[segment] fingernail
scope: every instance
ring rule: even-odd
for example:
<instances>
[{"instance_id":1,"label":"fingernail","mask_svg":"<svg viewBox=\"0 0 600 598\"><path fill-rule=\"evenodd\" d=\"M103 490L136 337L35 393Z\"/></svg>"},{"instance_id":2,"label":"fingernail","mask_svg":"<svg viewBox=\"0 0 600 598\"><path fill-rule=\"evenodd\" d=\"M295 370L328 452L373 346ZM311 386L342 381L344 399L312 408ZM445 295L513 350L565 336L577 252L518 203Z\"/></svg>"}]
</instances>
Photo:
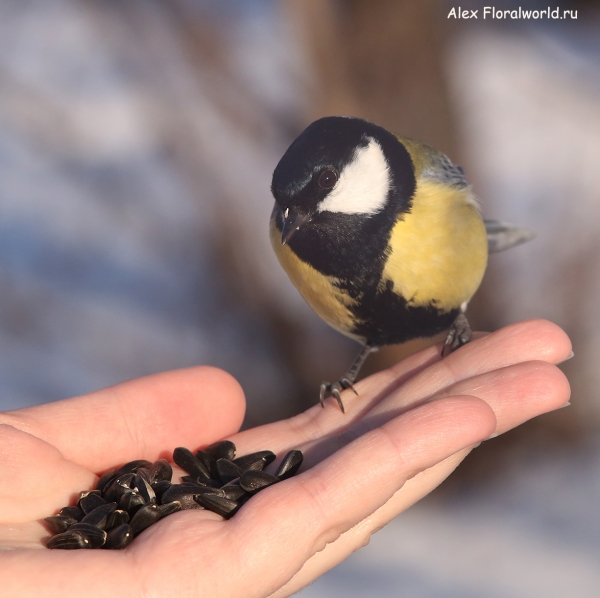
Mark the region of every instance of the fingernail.
<instances>
[{"instance_id":1,"label":"fingernail","mask_svg":"<svg viewBox=\"0 0 600 598\"><path fill-rule=\"evenodd\" d=\"M567 403L557 409L562 409L567 407L571 405L571 402L567 402Z\"/></svg>"},{"instance_id":2,"label":"fingernail","mask_svg":"<svg viewBox=\"0 0 600 598\"><path fill-rule=\"evenodd\" d=\"M559 363L563 363L573 358L574 357L574 353L572 350L569 355L561 362Z\"/></svg>"},{"instance_id":3,"label":"fingernail","mask_svg":"<svg viewBox=\"0 0 600 598\"><path fill-rule=\"evenodd\" d=\"M489 440L497 437L500 435L497 433L493 433L488 439Z\"/></svg>"}]
</instances>

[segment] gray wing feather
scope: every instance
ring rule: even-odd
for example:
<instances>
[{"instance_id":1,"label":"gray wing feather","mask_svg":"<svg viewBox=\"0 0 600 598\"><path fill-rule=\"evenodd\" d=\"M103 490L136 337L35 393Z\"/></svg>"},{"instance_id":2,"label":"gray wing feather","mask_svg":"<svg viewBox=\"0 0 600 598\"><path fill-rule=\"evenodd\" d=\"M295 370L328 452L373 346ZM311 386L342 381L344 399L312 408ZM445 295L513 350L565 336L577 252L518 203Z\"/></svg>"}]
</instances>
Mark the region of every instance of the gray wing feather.
<instances>
[{"instance_id":1,"label":"gray wing feather","mask_svg":"<svg viewBox=\"0 0 600 598\"><path fill-rule=\"evenodd\" d=\"M493 220L484 220L488 241L488 249L489 253L496 253L529 241L535 237L535 233L531 230L525 227L521 227L505 222Z\"/></svg>"},{"instance_id":2,"label":"gray wing feather","mask_svg":"<svg viewBox=\"0 0 600 598\"><path fill-rule=\"evenodd\" d=\"M453 163L444 153L432 149L427 146L421 146L427 149L428 160L421 174L424 179L451 185L458 188L467 188L469 184L461 167ZM536 233L525 227L520 227L506 222L493 220L484 220L487 234L489 253L497 253L526 242L534 238Z\"/></svg>"},{"instance_id":3,"label":"gray wing feather","mask_svg":"<svg viewBox=\"0 0 600 598\"><path fill-rule=\"evenodd\" d=\"M451 185L460 188L470 186L465 176L464 171L461 167L453 163L446 155L439 151L430 149L429 156L429 163L425 165L421 176L427 180L439 182Z\"/></svg>"}]
</instances>

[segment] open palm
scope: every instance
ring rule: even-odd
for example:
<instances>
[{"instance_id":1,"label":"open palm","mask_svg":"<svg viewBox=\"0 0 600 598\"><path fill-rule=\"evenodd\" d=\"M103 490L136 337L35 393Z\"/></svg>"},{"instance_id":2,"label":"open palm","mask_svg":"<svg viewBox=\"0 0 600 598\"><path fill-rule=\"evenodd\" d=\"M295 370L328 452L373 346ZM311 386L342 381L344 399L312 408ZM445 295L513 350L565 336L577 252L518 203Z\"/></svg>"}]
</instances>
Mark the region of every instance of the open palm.
<instances>
[{"instance_id":1,"label":"open palm","mask_svg":"<svg viewBox=\"0 0 600 598\"><path fill-rule=\"evenodd\" d=\"M358 396L345 392L346 415L330 400L322 410L318 405L291 419L237 433L244 414L244 397L238 384L224 372L207 366L163 373L121 384L89 395L37 407L0 414L0 548L0 576L3 596L113 596L125 592L128 597L172 596L266 597L291 595L366 543L373 533L439 485L478 442L508 430L537 415L563 406L569 399L569 385L555 365L568 357L571 349L568 338L557 326L544 321L527 321L481 337L441 361L438 347L428 348L357 384ZM128 460L168 458L176 445L195 449L226 437L234 441L240 454L268 448L281 455L296 447L306 453L302 472L257 494L228 522L212 512L198 510L175 513L146 530L124 551L90 550L62 551L43 548L49 532L41 520L72 501L79 490L93 487L100 472Z\"/></svg>"}]
</instances>

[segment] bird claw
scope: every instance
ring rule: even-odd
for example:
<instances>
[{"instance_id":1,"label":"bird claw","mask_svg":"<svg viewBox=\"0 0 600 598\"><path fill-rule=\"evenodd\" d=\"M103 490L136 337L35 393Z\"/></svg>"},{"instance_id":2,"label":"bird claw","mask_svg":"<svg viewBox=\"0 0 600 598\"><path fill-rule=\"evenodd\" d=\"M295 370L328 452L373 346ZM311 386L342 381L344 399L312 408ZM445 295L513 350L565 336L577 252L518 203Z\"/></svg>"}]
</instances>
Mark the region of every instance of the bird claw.
<instances>
[{"instance_id":1,"label":"bird claw","mask_svg":"<svg viewBox=\"0 0 600 598\"><path fill-rule=\"evenodd\" d=\"M447 335L443 346L441 355L444 357L448 355L467 343L471 340L472 332L467 319L464 313L460 313L453 323Z\"/></svg>"},{"instance_id":2,"label":"bird claw","mask_svg":"<svg viewBox=\"0 0 600 598\"><path fill-rule=\"evenodd\" d=\"M357 395L359 395L351 381L347 377L342 377L339 381L335 383L323 382L320 387L320 402L322 407L324 407L324 402L326 398L331 397L335 398L342 412L345 413L345 411L341 397L341 392L346 389L351 389Z\"/></svg>"}]
</instances>

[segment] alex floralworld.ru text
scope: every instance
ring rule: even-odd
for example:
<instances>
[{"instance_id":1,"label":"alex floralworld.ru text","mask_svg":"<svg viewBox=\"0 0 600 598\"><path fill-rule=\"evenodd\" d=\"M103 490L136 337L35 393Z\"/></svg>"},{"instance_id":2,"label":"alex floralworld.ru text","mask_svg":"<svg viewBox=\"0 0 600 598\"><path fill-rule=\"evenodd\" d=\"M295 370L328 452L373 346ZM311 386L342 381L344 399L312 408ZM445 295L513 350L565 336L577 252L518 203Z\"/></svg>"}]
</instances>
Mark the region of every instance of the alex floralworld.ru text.
<instances>
[{"instance_id":1,"label":"alex floralworld.ru text","mask_svg":"<svg viewBox=\"0 0 600 598\"><path fill-rule=\"evenodd\" d=\"M488 6L476 10L468 9L464 9L459 6L451 9L447 18L462 19L479 19L481 14L481 19L555 19L559 20L564 19L577 19L577 10L562 10L559 8L549 8L538 10L530 10L521 8L510 10L497 9L496 7Z\"/></svg>"}]
</instances>

